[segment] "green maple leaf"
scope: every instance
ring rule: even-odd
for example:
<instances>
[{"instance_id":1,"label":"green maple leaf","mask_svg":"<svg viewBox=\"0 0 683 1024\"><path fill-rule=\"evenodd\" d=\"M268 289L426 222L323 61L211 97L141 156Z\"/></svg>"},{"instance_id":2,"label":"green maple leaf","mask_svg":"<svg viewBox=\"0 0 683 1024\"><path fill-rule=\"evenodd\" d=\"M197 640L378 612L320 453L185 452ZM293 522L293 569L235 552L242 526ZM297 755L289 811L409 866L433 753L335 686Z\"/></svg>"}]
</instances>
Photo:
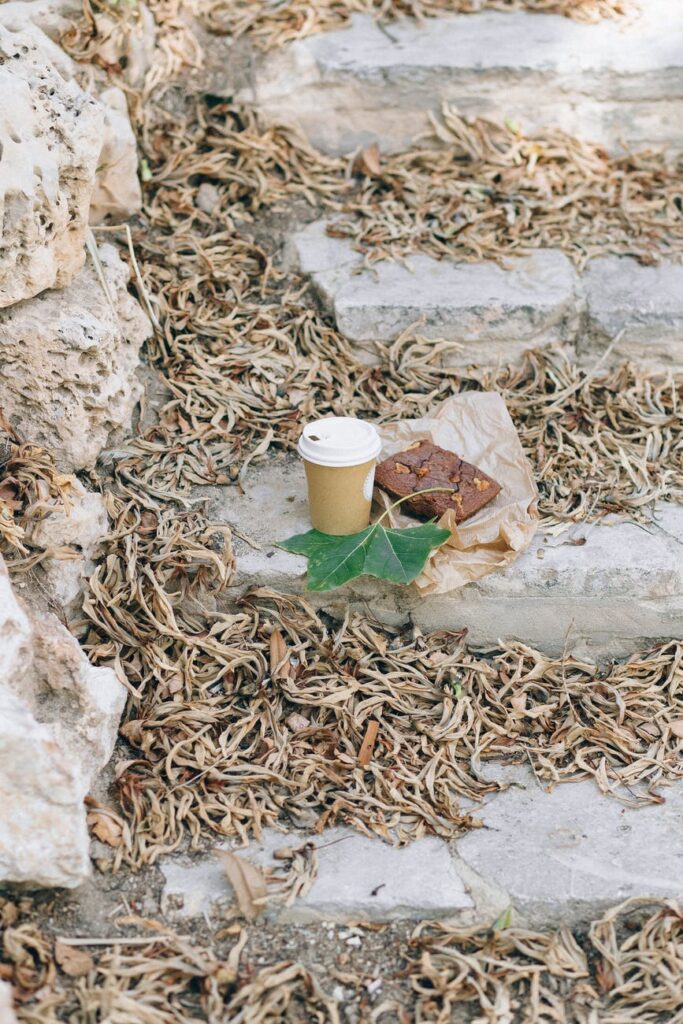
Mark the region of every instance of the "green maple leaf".
<instances>
[{"instance_id":1,"label":"green maple leaf","mask_svg":"<svg viewBox=\"0 0 683 1024\"><path fill-rule=\"evenodd\" d=\"M415 579L422 570L431 552L449 538L451 532L432 523L402 529L386 528L380 522L350 536L331 536L313 529L279 543L278 546L288 551L306 556L309 561L308 567L307 590L324 591L338 587L363 574L395 582L407 584Z\"/></svg>"},{"instance_id":2,"label":"green maple leaf","mask_svg":"<svg viewBox=\"0 0 683 1024\"><path fill-rule=\"evenodd\" d=\"M277 544L283 549L306 556L309 560L307 583L307 590L325 591L340 586L363 573L366 554L366 546L374 527L369 527L359 533L345 536L334 536L325 534L313 529L303 534L295 536Z\"/></svg>"}]
</instances>

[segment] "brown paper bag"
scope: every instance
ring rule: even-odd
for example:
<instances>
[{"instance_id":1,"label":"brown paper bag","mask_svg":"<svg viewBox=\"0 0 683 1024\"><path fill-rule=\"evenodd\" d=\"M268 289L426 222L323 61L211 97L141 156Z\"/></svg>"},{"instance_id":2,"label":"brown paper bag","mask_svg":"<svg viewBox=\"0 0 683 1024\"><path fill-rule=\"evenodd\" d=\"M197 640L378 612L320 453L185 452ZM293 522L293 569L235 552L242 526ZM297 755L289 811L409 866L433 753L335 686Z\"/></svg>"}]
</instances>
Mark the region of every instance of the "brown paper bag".
<instances>
[{"instance_id":1,"label":"brown paper bag","mask_svg":"<svg viewBox=\"0 0 683 1024\"><path fill-rule=\"evenodd\" d=\"M492 392L471 392L452 397L440 405L430 417L382 425L380 429L383 445L381 460L400 451L416 440L427 439L476 465L500 483L503 490L492 502L463 523L456 525L453 511L445 513L438 524L451 530L451 539L435 552L414 584L424 594L450 591L507 566L529 545L538 524L537 500L538 494L529 463L524 453L515 428L501 396ZM403 514L399 508L389 515L393 526L415 526L415 519ZM376 488L375 495L385 509L392 503L390 498Z\"/></svg>"}]
</instances>

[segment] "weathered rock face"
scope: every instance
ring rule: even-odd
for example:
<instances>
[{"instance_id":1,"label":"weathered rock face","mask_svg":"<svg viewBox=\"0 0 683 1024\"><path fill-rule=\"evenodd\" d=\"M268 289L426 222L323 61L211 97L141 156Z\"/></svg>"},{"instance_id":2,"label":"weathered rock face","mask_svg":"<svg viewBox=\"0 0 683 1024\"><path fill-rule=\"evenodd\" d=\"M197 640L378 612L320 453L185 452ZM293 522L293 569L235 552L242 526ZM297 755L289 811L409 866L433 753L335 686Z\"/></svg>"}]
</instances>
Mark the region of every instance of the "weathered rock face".
<instances>
[{"instance_id":1,"label":"weathered rock face","mask_svg":"<svg viewBox=\"0 0 683 1024\"><path fill-rule=\"evenodd\" d=\"M89 844L83 800L96 776L110 758L125 701L125 690L111 669L92 667L76 642L53 615L32 618L15 597L4 564L0 558L0 798L0 880L43 886L77 887L90 873Z\"/></svg>"},{"instance_id":2,"label":"weathered rock face","mask_svg":"<svg viewBox=\"0 0 683 1024\"><path fill-rule=\"evenodd\" d=\"M111 85L103 68L92 68L90 88L96 98L95 103L101 122L98 138L100 149L96 162L89 218L90 223L99 223L108 215L117 220L127 219L140 209L142 197L138 175L138 161L135 137L130 122L125 94L121 89ZM44 60L67 82L78 77L79 67L58 44L82 16L82 5L69 0L12 0L0 6L0 25L13 33L22 32L29 34L39 48ZM130 12L122 22L113 22L102 27L107 62L116 64L120 59L125 66L122 76L130 84L141 85L153 48L154 33L149 34L150 12Z\"/></svg>"},{"instance_id":3,"label":"weathered rock face","mask_svg":"<svg viewBox=\"0 0 683 1024\"><path fill-rule=\"evenodd\" d=\"M102 139L104 117L102 107L73 81L65 80L51 61L48 49L40 44L36 33L10 31L0 25L0 133L3 148L0 163L0 209L2 213L0 247L0 308L34 296L48 288L68 286L83 265L85 232Z\"/></svg>"},{"instance_id":4,"label":"weathered rock face","mask_svg":"<svg viewBox=\"0 0 683 1024\"><path fill-rule=\"evenodd\" d=\"M98 54L103 63L120 67L123 79L136 89L141 86L154 54L156 27L154 19L148 8L140 1L126 6L123 17L116 17L117 11L113 8L111 14L95 10L94 15L99 39ZM0 24L16 31L34 26L56 43L60 42L62 36L70 31L74 23L82 20L83 8L81 0L10 0L0 6Z\"/></svg>"},{"instance_id":5,"label":"weathered rock face","mask_svg":"<svg viewBox=\"0 0 683 1024\"><path fill-rule=\"evenodd\" d=\"M156 25L153 15L143 3L137 3L133 16L118 19L100 11L95 16L98 34L101 41L98 48L98 56L105 63L121 67L123 76L126 82L135 88L142 86L146 73L150 66L154 53L156 37Z\"/></svg>"},{"instance_id":6,"label":"weathered rock face","mask_svg":"<svg viewBox=\"0 0 683 1024\"><path fill-rule=\"evenodd\" d=\"M131 126L124 92L115 86L101 92L98 97L104 106L104 139L98 163L98 170L90 208L89 223L96 224L102 222L108 215L117 220L128 218L141 209L142 196L138 172L138 160L136 140Z\"/></svg>"},{"instance_id":7,"label":"weathered rock face","mask_svg":"<svg viewBox=\"0 0 683 1024\"><path fill-rule=\"evenodd\" d=\"M68 619L81 610L81 600L84 587L84 578L90 575L94 568L93 558L97 545L108 531L108 519L102 496L98 493L87 491L75 476L71 482L68 497L68 505L55 504L54 509L43 519L36 522L29 531L28 538L32 544L44 549L48 556L35 568L35 573L53 601L60 607Z\"/></svg>"},{"instance_id":8,"label":"weathered rock face","mask_svg":"<svg viewBox=\"0 0 683 1024\"><path fill-rule=\"evenodd\" d=\"M101 245L99 255L111 305L91 260L67 289L49 292L0 312L0 403L6 416L25 437L49 447L61 468L70 469L92 466L102 448L119 433L129 431L133 409L142 390L135 376L140 346L151 330L149 322L126 288L130 272L112 245Z\"/></svg>"}]
</instances>

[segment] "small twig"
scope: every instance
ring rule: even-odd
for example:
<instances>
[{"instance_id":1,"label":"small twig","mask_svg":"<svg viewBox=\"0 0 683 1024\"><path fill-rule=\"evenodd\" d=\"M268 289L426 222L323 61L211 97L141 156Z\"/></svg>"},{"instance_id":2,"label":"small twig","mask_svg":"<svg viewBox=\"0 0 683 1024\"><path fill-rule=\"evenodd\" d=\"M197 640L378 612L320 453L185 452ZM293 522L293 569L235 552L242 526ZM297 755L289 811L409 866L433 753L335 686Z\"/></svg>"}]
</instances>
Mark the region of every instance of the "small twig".
<instances>
[{"instance_id":1,"label":"small twig","mask_svg":"<svg viewBox=\"0 0 683 1024\"><path fill-rule=\"evenodd\" d=\"M433 487L413 492L398 499L389 506L382 514L374 525L377 526L387 517L392 510L406 501L422 495L437 492L451 492L455 493L457 489L452 487L440 486L442 487Z\"/></svg>"},{"instance_id":2,"label":"small twig","mask_svg":"<svg viewBox=\"0 0 683 1024\"><path fill-rule=\"evenodd\" d=\"M138 262L135 255L130 227L127 223L122 225L112 225L98 226L88 229L89 232L96 231L124 231L126 235L127 244L137 284L148 315L154 327L160 331L160 324L151 304L148 294L144 284Z\"/></svg>"},{"instance_id":3,"label":"small twig","mask_svg":"<svg viewBox=\"0 0 683 1024\"><path fill-rule=\"evenodd\" d=\"M121 936L102 938L85 937L81 938L58 937L56 941L66 945L74 947L83 946L102 946L118 944L133 945L147 945L154 942L158 942L161 939L170 939L189 940L192 936L184 936L174 935L170 933L159 933L146 937L125 937Z\"/></svg>"},{"instance_id":4,"label":"small twig","mask_svg":"<svg viewBox=\"0 0 683 1024\"><path fill-rule=\"evenodd\" d=\"M93 262L94 267L102 288L112 311L117 321L119 321L118 312L105 277L98 251L97 244L92 229L88 226L85 236L86 246Z\"/></svg>"}]
</instances>

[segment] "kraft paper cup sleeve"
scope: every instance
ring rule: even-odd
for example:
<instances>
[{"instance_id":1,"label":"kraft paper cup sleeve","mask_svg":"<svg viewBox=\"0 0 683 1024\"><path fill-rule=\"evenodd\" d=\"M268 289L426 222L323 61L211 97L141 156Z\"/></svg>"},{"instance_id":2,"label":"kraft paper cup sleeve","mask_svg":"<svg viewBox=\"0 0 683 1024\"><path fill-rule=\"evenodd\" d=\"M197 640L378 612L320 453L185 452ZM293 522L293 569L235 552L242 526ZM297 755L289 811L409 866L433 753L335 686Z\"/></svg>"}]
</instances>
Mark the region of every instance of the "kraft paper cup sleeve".
<instances>
[{"instance_id":1,"label":"kraft paper cup sleeve","mask_svg":"<svg viewBox=\"0 0 683 1024\"><path fill-rule=\"evenodd\" d=\"M538 524L538 493L529 462L524 453L514 425L501 396L492 392L473 392L455 396L445 401L428 417L381 425L383 447L380 460L403 450L416 440L426 439L453 452L482 469L501 485L501 492L492 502L463 523L456 525L454 513L446 512L438 524L452 531L450 539L434 552L415 584L423 595L448 592L510 565L530 543ZM416 520L403 514L399 508L390 514L393 526L414 526ZM392 501L378 488L375 493L385 509Z\"/></svg>"}]
</instances>

